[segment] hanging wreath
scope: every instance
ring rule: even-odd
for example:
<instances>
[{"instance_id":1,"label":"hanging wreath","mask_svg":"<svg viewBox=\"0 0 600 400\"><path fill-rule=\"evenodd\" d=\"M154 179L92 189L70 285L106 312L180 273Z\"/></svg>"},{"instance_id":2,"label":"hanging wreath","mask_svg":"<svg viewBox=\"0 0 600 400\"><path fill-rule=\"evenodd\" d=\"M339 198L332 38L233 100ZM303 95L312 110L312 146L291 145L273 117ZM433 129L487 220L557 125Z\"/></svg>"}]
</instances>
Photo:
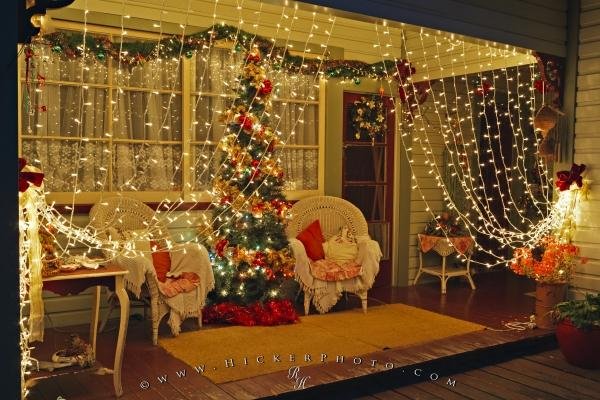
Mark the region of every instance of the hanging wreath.
<instances>
[{"instance_id":1,"label":"hanging wreath","mask_svg":"<svg viewBox=\"0 0 600 400\"><path fill-rule=\"evenodd\" d=\"M358 100L354 101L351 111L352 128L356 139L369 137L374 143L376 136L384 136L387 131L387 124L384 105L382 99L378 96L374 95L370 97L362 97Z\"/></svg>"}]
</instances>

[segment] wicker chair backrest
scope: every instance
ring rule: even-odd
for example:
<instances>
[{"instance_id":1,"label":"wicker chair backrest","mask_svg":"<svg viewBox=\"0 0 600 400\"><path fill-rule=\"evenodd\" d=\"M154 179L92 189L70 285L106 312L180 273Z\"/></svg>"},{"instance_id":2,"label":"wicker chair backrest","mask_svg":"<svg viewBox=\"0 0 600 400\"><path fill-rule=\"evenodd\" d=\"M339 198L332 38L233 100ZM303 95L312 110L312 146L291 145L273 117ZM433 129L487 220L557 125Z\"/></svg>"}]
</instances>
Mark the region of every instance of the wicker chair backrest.
<instances>
[{"instance_id":1,"label":"wicker chair backrest","mask_svg":"<svg viewBox=\"0 0 600 400\"><path fill-rule=\"evenodd\" d=\"M337 197L329 196L315 196L300 200L292 206L291 210L292 218L288 224L286 231L288 237L295 237L307 226L315 220L319 220L323 234L326 240L338 233L342 227L348 227L350 233L356 236L363 236L368 235L368 226L364 216L358 208L346 200Z\"/></svg>"}]
</instances>

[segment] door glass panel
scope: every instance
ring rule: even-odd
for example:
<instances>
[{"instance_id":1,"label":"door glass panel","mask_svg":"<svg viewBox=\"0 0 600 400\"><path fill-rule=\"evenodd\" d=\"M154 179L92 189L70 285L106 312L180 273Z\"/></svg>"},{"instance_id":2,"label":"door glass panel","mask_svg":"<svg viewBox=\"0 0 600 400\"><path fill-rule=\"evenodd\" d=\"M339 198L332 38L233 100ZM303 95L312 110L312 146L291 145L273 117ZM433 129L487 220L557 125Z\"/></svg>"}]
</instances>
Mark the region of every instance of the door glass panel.
<instances>
[{"instance_id":1,"label":"door glass panel","mask_svg":"<svg viewBox=\"0 0 600 400\"><path fill-rule=\"evenodd\" d=\"M346 167L344 173L344 177L345 181L357 181L362 182L366 181L378 183L385 183L386 161L386 148L382 146L357 146L347 145L344 150L344 155L346 162Z\"/></svg>"}]
</instances>

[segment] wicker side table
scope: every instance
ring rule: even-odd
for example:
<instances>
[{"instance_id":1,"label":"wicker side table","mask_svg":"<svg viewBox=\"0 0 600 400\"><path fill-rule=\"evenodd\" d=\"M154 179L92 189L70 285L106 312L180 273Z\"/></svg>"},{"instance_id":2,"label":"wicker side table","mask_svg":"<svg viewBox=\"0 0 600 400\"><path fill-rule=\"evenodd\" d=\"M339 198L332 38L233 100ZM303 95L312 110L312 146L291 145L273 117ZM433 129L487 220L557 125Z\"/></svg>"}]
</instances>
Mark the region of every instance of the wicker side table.
<instances>
[{"instance_id":1,"label":"wicker side table","mask_svg":"<svg viewBox=\"0 0 600 400\"><path fill-rule=\"evenodd\" d=\"M462 276L466 276L472 290L477 289L470 274L470 264L474 243L472 237L456 237L452 238L440 237L418 234L419 246L419 269L413 284L416 285L419 279L422 274L428 274L439 277L441 282L441 293L445 295L447 282L451 277ZM459 252L465 255L467 259L465 268L447 270L447 257L455 252ZM432 251L441 256L441 265L431 266L423 266L423 254Z\"/></svg>"}]
</instances>

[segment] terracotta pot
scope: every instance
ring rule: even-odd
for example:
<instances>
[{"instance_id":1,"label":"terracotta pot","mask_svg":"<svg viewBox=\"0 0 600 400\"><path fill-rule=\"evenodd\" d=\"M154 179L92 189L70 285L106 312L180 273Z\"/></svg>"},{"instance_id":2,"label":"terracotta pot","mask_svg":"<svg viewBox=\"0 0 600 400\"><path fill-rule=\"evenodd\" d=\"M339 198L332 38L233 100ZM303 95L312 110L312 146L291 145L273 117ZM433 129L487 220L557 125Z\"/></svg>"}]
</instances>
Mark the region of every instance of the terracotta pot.
<instances>
[{"instance_id":1,"label":"terracotta pot","mask_svg":"<svg viewBox=\"0 0 600 400\"><path fill-rule=\"evenodd\" d=\"M556 330L556 335L560 349L565 358L570 364L583 368L592 369L596 369L600 368L600 327L594 327L590 329L579 329L572 324L570 320L566 319L558 323Z\"/></svg>"},{"instance_id":2,"label":"terracotta pot","mask_svg":"<svg viewBox=\"0 0 600 400\"><path fill-rule=\"evenodd\" d=\"M553 322L551 313L557 304L564 301L566 296L567 283L549 283L537 282L536 289L536 299L535 314L537 327L543 329L553 329Z\"/></svg>"}]
</instances>

